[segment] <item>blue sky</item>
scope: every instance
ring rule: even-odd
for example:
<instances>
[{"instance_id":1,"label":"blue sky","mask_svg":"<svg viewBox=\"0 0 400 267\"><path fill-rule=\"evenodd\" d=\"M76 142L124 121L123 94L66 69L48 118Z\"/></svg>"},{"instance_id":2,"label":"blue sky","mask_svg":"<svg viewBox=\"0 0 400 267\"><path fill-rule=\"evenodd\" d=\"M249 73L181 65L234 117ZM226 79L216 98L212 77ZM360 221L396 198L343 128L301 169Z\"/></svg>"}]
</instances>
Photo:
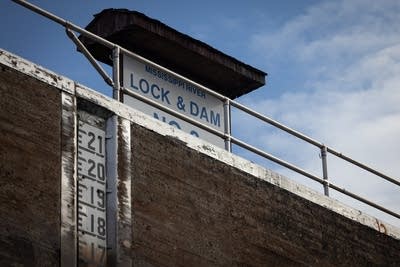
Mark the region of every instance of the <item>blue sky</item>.
<instances>
[{"instance_id":1,"label":"blue sky","mask_svg":"<svg viewBox=\"0 0 400 267\"><path fill-rule=\"evenodd\" d=\"M106 8L125 8L140 11L182 32L200 40L242 61L268 73L267 85L238 100L250 107L335 148L341 152L397 178L400 173L400 51L400 4L398 0L288 1L151 1L35 1L31 2L82 27L86 26L92 19L92 15ZM110 95L110 90L82 55L76 52L74 45L66 36L62 27L10 1L0 1L0 47L54 71ZM247 141L316 174L321 175L318 151L281 133L235 112L233 124L235 133ZM387 207L400 212L400 190L331 157L327 160L333 182L370 198ZM240 151L242 155L322 192L320 187L278 166L266 162ZM399 220L384 216L334 193L333 197L382 218L395 225L400 226Z\"/></svg>"}]
</instances>

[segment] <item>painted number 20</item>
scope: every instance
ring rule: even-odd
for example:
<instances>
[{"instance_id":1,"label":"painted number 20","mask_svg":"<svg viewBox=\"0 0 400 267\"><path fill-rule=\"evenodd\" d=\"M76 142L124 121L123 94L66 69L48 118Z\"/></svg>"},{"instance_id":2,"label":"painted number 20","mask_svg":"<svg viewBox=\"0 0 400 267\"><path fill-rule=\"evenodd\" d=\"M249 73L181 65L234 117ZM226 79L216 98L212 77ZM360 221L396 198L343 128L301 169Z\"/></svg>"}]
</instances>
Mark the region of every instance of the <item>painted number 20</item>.
<instances>
[{"instance_id":1,"label":"painted number 20","mask_svg":"<svg viewBox=\"0 0 400 267\"><path fill-rule=\"evenodd\" d=\"M89 167L88 172L89 176L96 178L96 177L103 181L104 181L105 177L105 169L103 164L101 163L97 163L91 159L89 159L88 162L90 166Z\"/></svg>"}]
</instances>

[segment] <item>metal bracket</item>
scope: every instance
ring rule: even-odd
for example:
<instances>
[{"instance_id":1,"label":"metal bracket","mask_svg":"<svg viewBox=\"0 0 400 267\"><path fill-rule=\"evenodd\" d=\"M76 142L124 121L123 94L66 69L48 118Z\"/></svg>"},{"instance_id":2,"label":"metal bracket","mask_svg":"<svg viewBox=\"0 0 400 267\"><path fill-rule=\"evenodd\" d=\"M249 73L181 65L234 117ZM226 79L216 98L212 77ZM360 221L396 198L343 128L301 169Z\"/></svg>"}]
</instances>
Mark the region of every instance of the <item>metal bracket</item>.
<instances>
[{"instance_id":1,"label":"metal bracket","mask_svg":"<svg viewBox=\"0 0 400 267\"><path fill-rule=\"evenodd\" d=\"M102 77L107 84L113 88L114 84L112 80L108 75L106 72L99 64L89 51L84 45L70 29L66 28L66 33L68 36L75 44L81 52L82 52L92 65Z\"/></svg>"}]
</instances>

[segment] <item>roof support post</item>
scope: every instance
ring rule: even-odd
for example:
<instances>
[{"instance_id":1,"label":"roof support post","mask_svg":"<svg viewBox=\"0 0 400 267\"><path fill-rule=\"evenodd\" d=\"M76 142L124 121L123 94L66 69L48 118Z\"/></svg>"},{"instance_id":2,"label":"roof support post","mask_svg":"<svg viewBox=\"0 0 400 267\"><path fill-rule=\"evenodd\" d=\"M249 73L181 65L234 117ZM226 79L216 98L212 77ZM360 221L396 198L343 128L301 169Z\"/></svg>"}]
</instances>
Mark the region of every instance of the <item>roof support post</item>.
<instances>
[{"instance_id":1,"label":"roof support post","mask_svg":"<svg viewBox=\"0 0 400 267\"><path fill-rule=\"evenodd\" d=\"M322 162L323 178L325 182L323 186L324 186L324 194L327 196L329 196L329 186L328 177L327 160L327 148L324 144L321 148L321 158Z\"/></svg>"},{"instance_id":2,"label":"roof support post","mask_svg":"<svg viewBox=\"0 0 400 267\"><path fill-rule=\"evenodd\" d=\"M225 142L225 148L228 152L232 152L231 137L231 112L230 99L228 98L226 98L223 105L224 109L224 124Z\"/></svg>"},{"instance_id":3,"label":"roof support post","mask_svg":"<svg viewBox=\"0 0 400 267\"><path fill-rule=\"evenodd\" d=\"M121 100L120 89L120 50L119 46L115 46L113 49L113 98L119 101Z\"/></svg>"}]
</instances>

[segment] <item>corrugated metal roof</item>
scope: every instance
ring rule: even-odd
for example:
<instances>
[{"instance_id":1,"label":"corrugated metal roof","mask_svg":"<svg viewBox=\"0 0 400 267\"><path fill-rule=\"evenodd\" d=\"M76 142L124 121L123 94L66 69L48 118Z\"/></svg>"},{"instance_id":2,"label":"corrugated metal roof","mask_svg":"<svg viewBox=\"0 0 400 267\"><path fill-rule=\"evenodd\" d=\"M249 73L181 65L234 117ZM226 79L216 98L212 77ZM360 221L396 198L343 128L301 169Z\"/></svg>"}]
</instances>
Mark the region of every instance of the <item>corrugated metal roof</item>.
<instances>
[{"instance_id":1,"label":"corrugated metal roof","mask_svg":"<svg viewBox=\"0 0 400 267\"><path fill-rule=\"evenodd\" d=\"M157 20L148 17L140 12L123 9L106 9L95 16L86 29L102 37L174 71L209 88L233 99L264 85L266 73L240 61L208 45L185 34L181 33ZM81 35L80 39L97 59L111 66L111 51L105 47Z\"/></svg>"}]
</instances>

